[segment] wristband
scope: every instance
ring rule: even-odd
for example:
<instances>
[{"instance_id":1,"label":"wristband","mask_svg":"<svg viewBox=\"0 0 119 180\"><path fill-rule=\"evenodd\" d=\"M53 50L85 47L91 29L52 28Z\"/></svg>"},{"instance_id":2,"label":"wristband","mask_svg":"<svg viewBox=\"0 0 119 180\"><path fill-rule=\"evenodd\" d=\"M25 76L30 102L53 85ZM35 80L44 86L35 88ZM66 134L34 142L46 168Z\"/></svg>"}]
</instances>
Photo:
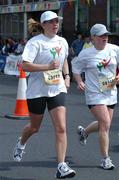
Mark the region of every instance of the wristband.
<instances>
[{"instance_id":1,"label":"wristband","mask_svg":"<svg viewBox=\"0 0 119 180\"><path fill-rule=\"evenodd\" d=\"M64 77L69 76L70 78L70 75L68 74L64 74Z\"/></svg>"}]
</instances>

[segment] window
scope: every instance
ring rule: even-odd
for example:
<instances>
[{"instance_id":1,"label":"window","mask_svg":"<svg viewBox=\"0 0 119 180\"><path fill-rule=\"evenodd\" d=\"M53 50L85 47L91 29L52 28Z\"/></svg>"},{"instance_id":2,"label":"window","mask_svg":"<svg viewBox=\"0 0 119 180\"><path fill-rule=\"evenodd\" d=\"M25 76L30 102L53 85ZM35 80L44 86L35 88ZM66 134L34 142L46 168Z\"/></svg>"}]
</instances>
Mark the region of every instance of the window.
<instances>
[{"instance_id":1,"label":"window","mask_svg":"<svg viewBox=\"0 0 119 180\"><path fill-rule=\"evenodd\" d=\"M112 0L114 1L110 1L110 28L111 32L114 32L119 33L119 4L118 0Z\"/></svg>"},{"instance_id":2,"label":"window","mask_svg":"<svg viewBox=\"0 0 119 180\"><path fill-rule=\"evenodd\" d=\"M11 0L11 3L14 4L23 3L23 0Z\"/></svg>"},{"instance_id":3,"label":"window","mask_svg":"<svg viewBox=\"0 0 119 180\"><path fill-rule=\"evenodd\" d=\"M8 4L8 0L0 0L0 5L7 5Z\"/></svg>"},{"instance_id":4,"label":"window","mask_svg":"<svg viewBox=\"0 0 119 180\"><path fill-rule=\"evenodd\" d=\"M82 31L86 30L87 29L88 21L88 6L84 5L82 5L80 4L78 11L78 23L77 27L78 25L77 30Z\"/></svg>"},{"instance_id":5,"label":"window","mask_svg":"<svg viewBox=\"0 0 119 180\"><path fill-rule=\"evenodd\" d=\"M45 0L27 0L27 2L43 2Z\"/></svg>"},{"instance_id":6,"label":"window","mask_svg":"<svg viewBox=\"0 0 119 180\"><path fill-rule=\"evenodd\" d=\"M23 32L23 14L21 13L17 14L13 13L15 14L1 14L0 17L0 36L4 38L2 39L6 39L11 36L12 37L14 37L14 39L19 39L24 37ZM1 25L2 23L2 27Z\"/></svg>"}]
</instances>

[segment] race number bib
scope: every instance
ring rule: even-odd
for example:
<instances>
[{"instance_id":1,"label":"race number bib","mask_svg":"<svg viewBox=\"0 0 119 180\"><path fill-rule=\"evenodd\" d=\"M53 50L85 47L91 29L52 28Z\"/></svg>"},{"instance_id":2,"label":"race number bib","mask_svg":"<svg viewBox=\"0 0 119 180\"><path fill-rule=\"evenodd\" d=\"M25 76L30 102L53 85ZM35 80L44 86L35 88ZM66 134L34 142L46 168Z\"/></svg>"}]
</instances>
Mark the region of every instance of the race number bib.
<instances>
[{"instance_id":1,"label":"race number bib","mask_svg":"<svg viewBox=\"0 0 119 180\"><path fill-rule=\"evenodd\" d=\"M115 76L109 76L105 77L99 77L99 81L100 91L102 92L112 89L115 85L116 84L115 81Z\"/></svg>"},{"instance_id":2,"label":"race number bib","mask_svg":"<svg viewBox=\"0 0 119 180\"><path fill-rule=\"evenodd\" d=\"M59 84L62 78L62 74L61 70L57 69L53 70L51 70L43 72L44 74L44 80L46 84L50 85L54 85Z\"/></svg>"}]
</instances>

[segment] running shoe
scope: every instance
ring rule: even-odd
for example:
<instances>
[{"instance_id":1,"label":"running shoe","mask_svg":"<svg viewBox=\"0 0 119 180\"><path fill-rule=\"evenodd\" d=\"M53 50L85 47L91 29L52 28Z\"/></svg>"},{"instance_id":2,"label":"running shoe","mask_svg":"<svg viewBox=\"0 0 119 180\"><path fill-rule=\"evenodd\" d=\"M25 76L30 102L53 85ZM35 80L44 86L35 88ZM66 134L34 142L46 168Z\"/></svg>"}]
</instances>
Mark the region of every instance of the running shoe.
<instances>
[{"instance_id":1,"label":"running shoe","mask_svg":"<svg viewBox=\"0 0 119 180\"><path fill-rule=\"evenodd\" d=\"M79 140L81 145L86 145L87 141L87 138L88 136L85 131L84 127L80 126L78 126L77 132L79 136Z\"/></svg>"},{"instance_id":2,"label":"running shoe","mask_svg":"<svg viewBox=\"0 0 119 180\"><path fill-rule=\"evenodd\" d=\"M71 178L75 176L76 172L73 170L64 162L65 163L60 164L62 165L58 167L57 170L55 177L56 178L58 179Z\"/></svg>"},{"instance_id":3,"label":"running shoe","mask_svg":"<svg viewBox=\"0 0 119 180\"><path fill-rule=\"evenodd\" d=\"M19 138L13 152L13 159L18 162L20 162L22 159L23 153L26 153L24 152L25 146L22 147L24 148L20 148L19 146L20 140L22 138Z\"/></svg>"},{"instance_id":4,"label":"running shoe","mask_svg":"<svg viewBox=\"0 0 119 180\"><path fill-rule=\"evenodd\" d=\"M102 161L100 165L100 167L104 169L105 170L111 170L115 168L114 164L113 164L111 159L109 158L111 157L107 157L107 158L102 159Z\"/></svg>"}]
</instances>

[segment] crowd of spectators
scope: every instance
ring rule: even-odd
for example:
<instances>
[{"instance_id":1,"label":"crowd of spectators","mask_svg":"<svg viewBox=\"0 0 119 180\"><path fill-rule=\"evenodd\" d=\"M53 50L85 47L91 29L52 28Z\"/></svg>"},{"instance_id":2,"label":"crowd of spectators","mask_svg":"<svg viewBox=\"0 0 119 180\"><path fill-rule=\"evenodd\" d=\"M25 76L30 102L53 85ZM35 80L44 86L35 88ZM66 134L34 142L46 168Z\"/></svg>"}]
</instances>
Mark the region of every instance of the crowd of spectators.
<instances>
[{"instance_id":1,"label":"crowd of spectators","mask_svg":"<svg viewBox=\"0 0 119 180\"><path fill-rule=\"evenodd\" d=\"M13 37L9 37L5 40L4 41L2 37L0 37L0 55L3 55L8 56L9 54L13 54L18 55L22 54L26 43L27 41L28 40L34 36L41 33L42 31L40 24L40 23L31 18L28 21L28 38L26 39L20 39L16 41Z\"/></svg>"},{"instance_id":2,"label":"crowd of spectators","mask_svg":"<svg viewBox=\"0 0 119 180\"><path fill-rule=\"evenodd\" d=\"M72 71L72 67L71 62L74 57L78 56L78 55L82 49L87 48L91 46L92 46L92 44L89 31L84 31L86 32L76 32L76 36L74 40L73 40L69 46L69 54L68 58L69 70L71 79L71 81L73 76ZM82 74L83 75L83 79L84 79L84 75Z\"/></svg>"},{"instance_id":3,"label":"crowd of spectators","mask_svg":"<svg viewBox=\"0 0 119 180\"><path fill-rule=\"evenodd\" d=\"M8 56L9 54L13 54L17 55L22 54L22 53L24 49L25 43L26 45L26 40L22 39L21 39L17 41L15 40L11 37L7 38L6 40L3 40L1 37L0 40L0 53L1 55L5 55Z\"/></svg>"}]
</instances>

